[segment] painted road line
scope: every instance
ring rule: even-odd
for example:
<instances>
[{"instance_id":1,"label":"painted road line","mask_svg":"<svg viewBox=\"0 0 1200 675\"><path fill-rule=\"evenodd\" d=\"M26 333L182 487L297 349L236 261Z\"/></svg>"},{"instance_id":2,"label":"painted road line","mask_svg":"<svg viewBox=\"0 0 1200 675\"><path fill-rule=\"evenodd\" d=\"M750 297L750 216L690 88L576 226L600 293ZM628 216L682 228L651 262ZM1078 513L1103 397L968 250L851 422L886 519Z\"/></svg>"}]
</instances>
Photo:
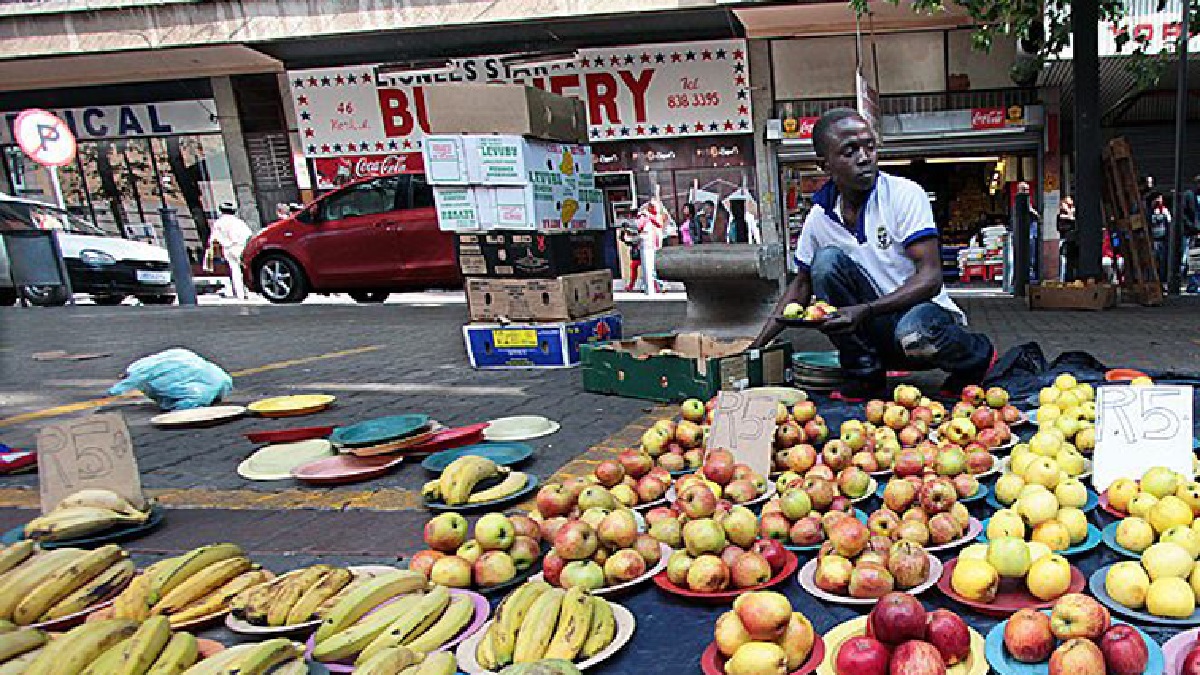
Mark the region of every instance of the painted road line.
<instances>
[{"instance_id":1,"label":"painted road line","mask_svg":"<svg viewBox=\"0 0 1200 675\"><path fill-rule=\"evenodd\" d=\"M118 396L102 397L24 413L0 419L0 428L17 425L30 421L73 414L142 397L140 392L131 392ZM371 345L361 347L266 364L229 373L234 378L245 377L262 373L320 361L358 355L382 349L384 345Z\"/></svg>"}]
</instances>

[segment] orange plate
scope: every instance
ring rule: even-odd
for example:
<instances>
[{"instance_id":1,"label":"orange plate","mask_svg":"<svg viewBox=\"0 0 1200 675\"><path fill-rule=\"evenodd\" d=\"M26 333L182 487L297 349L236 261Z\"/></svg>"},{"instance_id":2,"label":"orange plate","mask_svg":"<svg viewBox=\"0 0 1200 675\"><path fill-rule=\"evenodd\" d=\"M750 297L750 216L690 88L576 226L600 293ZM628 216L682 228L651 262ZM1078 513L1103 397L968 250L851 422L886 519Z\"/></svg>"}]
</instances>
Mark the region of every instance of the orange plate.
<instances>
[{"instance_id":1,"label":"orange plate","mask_svg":"<svg viewBox=\"0 0 1200 675\"><path fill-rule=\"evenodd\" d=\"M1127 381L1132 380L1138 377L1148 377L1144 372L1132 369L1122 368L1107 371L1105 375L1105 379L1110 382L1119 381Z\"/></svg>"}]
</instances>

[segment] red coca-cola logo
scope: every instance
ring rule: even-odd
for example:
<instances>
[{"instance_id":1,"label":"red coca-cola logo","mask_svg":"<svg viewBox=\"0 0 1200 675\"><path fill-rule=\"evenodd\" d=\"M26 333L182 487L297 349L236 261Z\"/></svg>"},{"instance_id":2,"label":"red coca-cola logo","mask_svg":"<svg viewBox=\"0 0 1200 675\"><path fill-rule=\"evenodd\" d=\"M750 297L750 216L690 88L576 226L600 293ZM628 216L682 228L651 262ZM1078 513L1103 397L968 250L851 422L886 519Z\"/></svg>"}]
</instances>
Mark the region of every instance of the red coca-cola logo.
<instances>
[{"instance_id":1,"label":"red coca-cola logo","mask_svg":"<svg viewBox=\"0 0 1200 675\"><path fill-rule=\"evenodd\" d=\"M799 138L811 138L813 134L816 121L820 118L812 117L806 117L799 120L798 132Z\"/></svg>"},{"instance_id":2,"label":"red coca-cola logo","mask_svg":"<svg viewBox=\"0 0 1200 675\"><path fill-rule=\"evenodd\" d=\"M986 129L1003 127L1005 123L1005 112L1003 108L982 108L971 110L971 125L972 129Z\"/></svg>"},{"instance_id":3,"label":"red coca-cola logo","mask_svg":"<svg viewBox=\"0 0 1200 675\"><path fill-rule=\"evenodd\" d=\"M394 154L382 156L368 156L358 157L354 164L354 174L356 178L361 177L410 172L410 160L416 155L406 155Z\"/></svg>"}]
</instances>

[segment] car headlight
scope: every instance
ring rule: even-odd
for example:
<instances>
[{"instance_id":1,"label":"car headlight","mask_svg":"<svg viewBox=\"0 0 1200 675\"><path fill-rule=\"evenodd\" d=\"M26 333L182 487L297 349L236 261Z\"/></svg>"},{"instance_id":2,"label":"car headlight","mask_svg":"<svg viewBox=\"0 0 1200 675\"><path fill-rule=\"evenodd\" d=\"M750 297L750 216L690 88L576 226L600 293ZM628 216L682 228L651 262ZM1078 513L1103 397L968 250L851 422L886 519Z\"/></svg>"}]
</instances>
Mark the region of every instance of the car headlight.
<instances>
[{"instance_id":1,"label":"car headlight","mask_svg":"<svg viewBox=\"0 0 1200 675\"><path fill-rule=\"evenodd\" d=\"M115 257L105 252L97 250L83 250L80 254L80 260L86 265L104 266L116 264L117 261Z\"/></svg>"}]
</instances>

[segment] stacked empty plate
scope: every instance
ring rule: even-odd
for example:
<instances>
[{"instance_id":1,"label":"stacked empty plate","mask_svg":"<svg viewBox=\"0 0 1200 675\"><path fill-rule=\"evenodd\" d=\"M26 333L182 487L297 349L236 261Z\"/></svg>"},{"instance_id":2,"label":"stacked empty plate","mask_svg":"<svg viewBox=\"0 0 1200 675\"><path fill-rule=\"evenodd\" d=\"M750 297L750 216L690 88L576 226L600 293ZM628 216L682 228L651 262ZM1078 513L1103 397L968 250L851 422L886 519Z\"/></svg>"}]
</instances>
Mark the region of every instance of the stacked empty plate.
<instances>
[{"instance_id":1,"label":"stacked empty plate","mask_svg":"<svg viewBox=\"0 0 1200 675\"><path fill-rule=\"evenodd\" d=\"M321 439L311 439L302 441L269 445L258 450L239 465L238 472L242 477L251 480L273 481L290 479L295 468L320 459L331 457L335 454L329 441Z\"/></svg>"},{"instance_id":2,"label":"stacked empty plate","mask_svg":"<svg viewBox=\"0 0 1200 675\"><path fill-rule=\"evenodd\" d=\"M360 456L370 456L398 452L425 442L443 428L440 424L431 420L426 414L407 414L374 419L343 427L336 428L330 436L330 440L339 450Z\"/></svg>"},{"instance_id":3,"label":"stacked empty plate","mask_svg":"<svg viewBox=\"0 0 1200 675\"><path fill-rule=\"evenodd\" d=\"M798 352L793 354L793 385L799 388L821 391L831 391L841 386L844 381L841 372L840 363L837 351L819 351L815 352Z\"/></svg>"}]
</instances>

